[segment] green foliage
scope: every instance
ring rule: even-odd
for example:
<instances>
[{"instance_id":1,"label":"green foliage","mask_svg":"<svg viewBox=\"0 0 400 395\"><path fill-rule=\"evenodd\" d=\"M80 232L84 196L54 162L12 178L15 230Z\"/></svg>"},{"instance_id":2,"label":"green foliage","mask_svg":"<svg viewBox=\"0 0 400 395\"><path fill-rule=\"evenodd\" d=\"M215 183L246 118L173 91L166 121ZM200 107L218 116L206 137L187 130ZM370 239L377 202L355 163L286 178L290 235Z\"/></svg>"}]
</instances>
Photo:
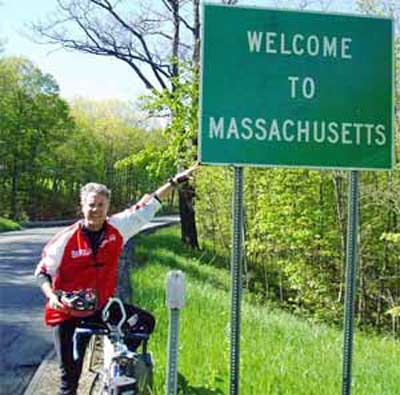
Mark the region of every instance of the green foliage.
<instances>
[{"instance_id":1,"label":"green foliage","mask_svg":"<svg viewBox=\"0 0 400 395\"><path fill-rule=\"evenodd\" d=\"M157 320L156 330L150 341L150 349L154 353L156 364L154 394L163 394L165 381L168 320L168 312L165 306L165 280L168 270L183 270L186 276L186 304L181 313L179 359L179 393L187 395L204 394L222 395L229 392L229 364L230 276L227 270L214 268L209 262L214 252L205 250L197 253L182 245L176 229L166 229L149 236L141 236L135 243L135 259L143 264L135 268L132 273L134 295L133 302L153 312ZM241 353L240 359L241 371L240 392L247 395L299 394L304 395L328 395L340 393L341 373L342 333L325 325L316 325L267 306L253 306L248 299L249 294L245 293L242 308ZM359 395L381 394L391 395L397 393L400 384L398 372L398 341L356 333L353 375L354 379L353 390ZM221 264L219 256L213 261Z\"/></svg>"},{"instance_id":2,"label":"green foliage","mask_svg":"<svg viewBox=\"0 0 400 395\"><path fill-rule=\"evenodd\" d=\"M137 200L144 194L155 189L171 176L174 172L174 162L166 152L167 144L163 136L156 132L152 132L153 137L158 137L157 143L147 145L139 151L115 163L115 169L120 173L125 175L122 189L123 188L129 200Z\"/></svg>"},{"instance_id":3,"label":"green foliage","mask_svg":"<svg viewBox=\"0 0 400 395\"><path fill-rule=\"evenodd\" d=\"M13 231L22 229L21 228L21 226L17 223L11 220L6 218L0 217L0 232Z\"/></svg>"},{"instance_id":4,"label":"green foliage","mask_svg":"<svg viewBox=\"0 0 400 395\"><path fill-rule=\"evenodd\" d=\"M154 91L149 95L142 97L142 108L153 116L168 116L169 121L163 132L168 141L166 148L165 155L175 162L176 167L189 167L197 157L198 108L199 84L199 80L197 68L190 64L182 64L179 78L173 79L173 90L166 89L162 91Z\"/></svg>"},{"instance_id":5,"label":"green foliage","mask_svg":"<svg viewBox=\"0 0 400 395\"><path fill-rule=\"evenodd\" d=\"M139 198L140 189L137 184L137 180L133 179L131 170L121 165L121 161L133 155L138 154L148 147L157 144L156 140L157 132L147 132L141 126L139 121L134 118L131 106L126 103L114 100L98 102L80 99L72 102L72 114L77 126L75 132L66 146L61 147L65 153L65 160L70 163L71 170L69 174L74 177L78 184L94 181L106 184L113 191L112 202L112 210L123 208L131 201ZM73 157L69 156L72 151Z\"/></svg>"},{"instance_id":6,"label":"green foliage","mask_svg":"<svg viewBox=\"0 0 400 395\"><path fill-rule=\"evenodd\" d=\"M125 186L124 193L130 198L127 200L136 200L144 193L154 189L180 169L185 168L192 164L196 157L197 147L196 134L197 136L198 80L195 70L189 66L184 67L179 77L173 80L174 90L154 91L149 95L141 97L141 108L151 116L161 117L169 120L165 128L160 132L153 132L146 137L153 139L140 150L120 160L115 164L115 168L123 177ZM173 193L168 204L170 211L175 202Z\"/></svg>"},{"instance_id":7,"label":"green foliage","mask_svg":"<svg viewBox=\"0 0 400 395\"><path fill-rule=\"evenodd\" d=\"M393 317L400 317L400 306L396 306L392 308L386 312L386 314L390 314Z\"/></svg>"},{"instance_id":8,"label":"green foliage","mask_svg":"<svg viewBox=\"0 0 400 395\"><path fill-rule=\"evenodd\" d=\"M21 58L2 58L0 62L0 129L1 187L0 194L2 214L9 215L13 218L23 218L32 211L40 201L37 197L42 189L42 182L37 179L45 170L54 145L53 141L61 142L65 140L72 124L68 111L68 105L58 96L58 86L51 76L43 73L28 60Z\"/></svg>"},{"instance_id":9,"label":"green foliage","mask_svg":"<svg viewBox=\"0 0 400 395\"><path fill-rule=\"evenodd\" d=\"M245 284L248 289L256 293L259 300L273 301L289 308L310 315L316 319L341 322L343 313L346 218L347 208L345 204L347 183L342 174L337 172L280 169L266 170L249 168L244 172L245 236ZM397 241L399 211L398 200L400 193L400 171L389 173L363 173L361 179L360 206L361 213L360 236L360 280L357 305L358 320L360 324L372 325L378 328L392 328L392 321L383 313L400 300L398 271L400 267L399 245ZM204 244L215 249L216 253L229 257L231 238L231 219L232 169L207 167L199 172L196 180L197 194L196 206L200 237Z\"/></svg>"},{"instance_id":10,"label":"green foliage","mask_svg":"<svg viewBox=\"0 0 400 395\"><path fill-rule=\"evenodd\" d=\"M381 237L381 240L384 240L392 243L399 244L400 244L400 233L383 233Z\"/></svg>"},{"instance_id":11,"label":"green foliage","mask_svg":"<svg viewBox=\"0 0 400 395\"><path fill-rule=\"evenodd\" d=\"M146 131L139 120L134 117L134 111L131 105L117 101L96 102L78 99L71 103L71 107L59 97L58 87L52 76L43 73L28 60L19 58L2 58L0 62L0 215L17 219L47 219L76 217L79 213L79 189L85 183L92 181L104 183L113 190L112 210L125 208L129 201L139 198L138 194L157 181L156 171L151 171L152 163L148 162L146 170L150 170L146 185L138 185L131 180L132 171L114 166L119 161L132 155L148 156L149 161L155 159L146 154L152 150L161 152L163 145L158 132ZM137 165L144 171L144 161Z\"/></svg>"}]
</instances>

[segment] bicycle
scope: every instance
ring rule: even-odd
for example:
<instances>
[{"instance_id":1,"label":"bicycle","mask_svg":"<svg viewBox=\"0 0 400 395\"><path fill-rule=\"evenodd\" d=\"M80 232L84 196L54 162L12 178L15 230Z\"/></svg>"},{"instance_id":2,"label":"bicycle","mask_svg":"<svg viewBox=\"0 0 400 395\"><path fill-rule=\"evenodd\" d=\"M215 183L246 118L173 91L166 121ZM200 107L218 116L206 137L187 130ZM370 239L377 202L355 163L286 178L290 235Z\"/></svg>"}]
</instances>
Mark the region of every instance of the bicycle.
<instances>
[{"instance_id":1,"label":"bicycle","mask_svg":"<svg viewBox=\"0 0 400 395\"><path fill-rule=\"evenodd\" d=\"M149 337L147 334L132 332L124 332L122 328L127 318L126 312L122 301L118 298L110 298L103 310L102 315L102 319L105 325L93 324L93 323L80 326L76 331L76 336L82 336L89 335L91 338L87 357L89 370L96 375L90 389L89 395L149 395L152 393L153 375L153 367L154 365L152 355L147 349L147 345ZM99 336L103 337L103 348L101 365L101 369L96 369L95 357L94 356L97 350ZM130 341L139 339L142 341L141 352L134 352L129 350L127 345ZM116 305L120 312L120 319L115 320L111 316L110 311Z\"/></svg>"}]
</instances>

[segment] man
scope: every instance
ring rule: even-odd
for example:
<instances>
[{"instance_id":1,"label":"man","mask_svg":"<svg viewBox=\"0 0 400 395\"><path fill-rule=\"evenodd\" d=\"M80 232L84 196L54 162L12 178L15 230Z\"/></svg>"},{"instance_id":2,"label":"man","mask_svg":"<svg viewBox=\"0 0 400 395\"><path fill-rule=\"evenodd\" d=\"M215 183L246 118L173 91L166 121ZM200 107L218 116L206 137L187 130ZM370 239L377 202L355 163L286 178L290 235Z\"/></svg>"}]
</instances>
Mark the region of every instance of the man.
<instances>
[{"instance_id":1,"label":"man","mask_svg":"<svg viewBox=\"0 0 400 395\"><path fill-rule=\"evenodd\" d=\"M106 186L92 182L82 187L80 196L83 219L57 234L44 248L41 260L36 268L35 275L38 279L42 290L48 300L45 307L45 321L47 325L53 326L54 342L59 360L61 375L60 395L76 395L82 368L83 358L87 343L80 341L78 360L74 360L73 352L74 346L74 335L76 327L84 322L101 322L101 309L114 294L117 286L118 260L126 241L139 231L144 225L150 221L161 206L161 199L167 195L173 187L182 182L187 181L189 177L198 166L196 165L172 178L152 194L146 194L137 204L126 210L107 218L111 193ZM133 318L132 329L149 333L153 331L155 323L152 315L134 306L126 305L128 316ZM79 309L66 305L60 296L73 294L81 305ZM83 300L78 300L83 294Z\"/></svg>"}]
</instances>

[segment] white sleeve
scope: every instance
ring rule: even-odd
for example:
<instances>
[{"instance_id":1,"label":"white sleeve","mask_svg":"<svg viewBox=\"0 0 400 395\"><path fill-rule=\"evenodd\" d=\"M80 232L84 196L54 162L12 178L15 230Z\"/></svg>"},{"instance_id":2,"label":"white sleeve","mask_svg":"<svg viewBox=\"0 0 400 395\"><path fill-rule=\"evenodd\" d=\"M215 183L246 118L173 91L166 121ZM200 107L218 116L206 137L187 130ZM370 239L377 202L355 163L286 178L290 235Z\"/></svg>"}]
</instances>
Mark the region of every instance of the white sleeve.
<instances>
[{"instance_id":1,"label":"white sleeve","mask_svg":"<svg viewBox=\"0 0 400 395\"><path fill-rule=\"evenodd\" d=\"M116 227L122 236L124 243L130 238L134 235L140 231L143 226L152 220L156 213L161 207L161 204L158 199L152 197L149 202L143 205L135 205L130 208L125 210L110 217L109 222L112 226Z\"/></svg>"},{"instance_id":2,"label":"white sleeve","mask_svg":"<svg viewBox=\"0 0 400 395\"><path fill-rule=\"evenodd\" d=\"M70 240L71 236L77 229L78 225L75 224L60 232L56 235L48 242L43 250L41 259L36 268L34 276L37 276L42 273L49 275L52 277L56 274L63 258L66 244Z\"/></svg>"}]
</instances>

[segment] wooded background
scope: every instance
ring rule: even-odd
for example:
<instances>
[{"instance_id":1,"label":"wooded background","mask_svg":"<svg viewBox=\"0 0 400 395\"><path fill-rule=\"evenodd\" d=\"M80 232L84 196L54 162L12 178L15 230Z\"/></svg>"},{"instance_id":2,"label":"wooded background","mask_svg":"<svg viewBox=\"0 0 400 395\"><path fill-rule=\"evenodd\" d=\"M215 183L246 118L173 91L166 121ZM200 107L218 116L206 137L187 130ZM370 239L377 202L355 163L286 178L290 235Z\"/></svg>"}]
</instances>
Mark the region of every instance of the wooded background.
<instances>
[{"instance_id":1,"label":"wooded background","mask_svg":"<svg viewBox=\"0 0 400 395\"><path fill-rule=\"evenodd\" d=\"M140 7L130 7L128 2L101 0L59 0L56 15L32 26L36 39L100 56L111 56L128 64L149 90L137 105L116 101L98 102L81 99L68 102L61 97L57 83L52 76L43 72L27 59L6 57L0 53L0 216L20 221L72 218L79 216L78 196L80 187L89 180L104 183L113 190L112 211L122 209L146 192L151 191L179 170L195 162L197 148L200 24L198 0L161 0L156 7L152 1L142 1ZM344 279L347 214L347 171L329 171L246 168L245 173L245 287L254 293L254 301L274 303L313 318L340 323L343 315ZM397 77L396 88L396 168L389 172L361 172L360 200L359 277L357 299L357 319L361 326L392 332L397 337L399 331L400 277L400 163L399 115L400 85ZM194 181L179 191L179 201L169 201L167 206L179 208L182 220L182 239L193 247L213 249L216 258L206 263L229 267L231 220L232 168L202 167ZM393 16L396 28L395 51L397 76L400 62L399 5L397 1L362 0L358 4L360 13ZM160 117L165 128L151 128L143 115ZM304 9L314 2L301 0L297 5ZM321 9L327 9L330 1L320 1ZM231 5L238 1L224 1Z\"/></svg>"}]
</instances>

